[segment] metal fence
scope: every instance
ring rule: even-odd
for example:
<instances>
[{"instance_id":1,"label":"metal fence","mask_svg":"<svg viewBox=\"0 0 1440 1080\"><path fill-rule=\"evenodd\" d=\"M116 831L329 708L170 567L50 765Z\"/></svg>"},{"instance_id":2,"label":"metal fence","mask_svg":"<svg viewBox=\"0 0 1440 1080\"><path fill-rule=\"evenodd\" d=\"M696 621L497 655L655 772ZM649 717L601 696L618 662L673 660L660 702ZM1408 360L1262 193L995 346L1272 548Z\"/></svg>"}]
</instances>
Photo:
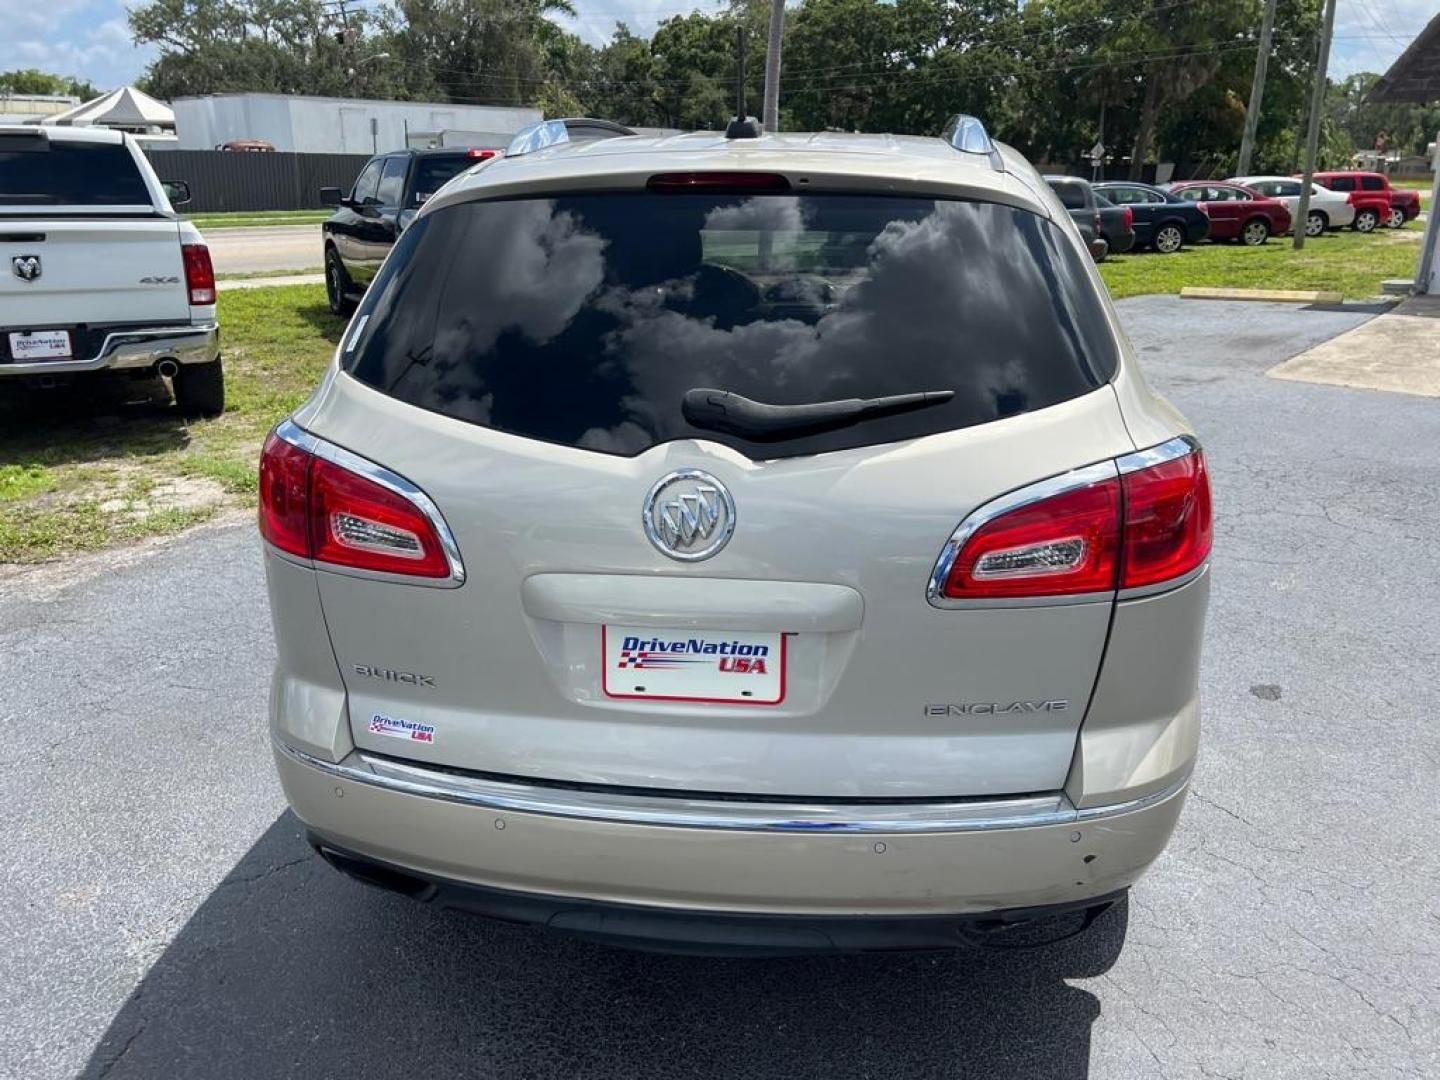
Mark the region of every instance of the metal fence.
<instances>
[{"instance_id":1,"label":"metal fence","mask_svg":"<svg viewBox=\"0 0 1440 1080\"><path fill-rule=\"evenodd\" d=\"M183 180L189 184L193 200L183 208L187 212L260 211L320 208L319 189L328 185L348 190L369 156L320 153L251 152L147 148L147 155L161 180Z\"/></svg>"}]
</instances>

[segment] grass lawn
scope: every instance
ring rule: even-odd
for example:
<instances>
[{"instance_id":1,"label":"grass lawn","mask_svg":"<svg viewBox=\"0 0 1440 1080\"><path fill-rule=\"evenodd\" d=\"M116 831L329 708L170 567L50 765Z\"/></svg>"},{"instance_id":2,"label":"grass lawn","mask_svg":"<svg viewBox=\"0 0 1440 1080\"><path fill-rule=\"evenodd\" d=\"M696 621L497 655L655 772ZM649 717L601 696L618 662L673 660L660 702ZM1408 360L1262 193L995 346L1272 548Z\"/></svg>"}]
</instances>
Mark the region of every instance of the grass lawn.
<instances>
[{"instance_id":1,"label":"grass lawn","mask_svg":"<svg viewBox=\"0 0 1440 1080\"><path fill-rule=\"evenodd\" d=\"M1177 293L1185 286L1339 290L1348 300L1379 295L1385 278L1410 277L1415 273L1424 226L1414 220L1400 230L1379 229L1369 235L1343 230L1307 240L1303 252L1294 252L1291 237L1273 238L1261 247L1249 248L1236 244L1206 242L1166 257L1150 251L1113 256L1100 265L1100 272L1115 298L1152 293Z\"/></svg>"},{"instance_id":2,"label":"grass lawn","mask_svg":"<svg viewBox=\"0 0 1440 1080\"><path fill-rule=\"evenodd\" d=\"M0 563L35 562L188 527L225 509L253 503L259 446L269 428L306 397L331 356L344 324L329 313L322 286L294 286L221 293L219 301L228 410L216 420L185 422L176 413L163 386L156 380L117 379L59 391L11 391L0 399Z\"/></svg>"},{"instance_id":3,"label":"grass lawn","mask_svg":"<svg viewBox=\"0 0 1440 1080\"><path fill-rule=\"evenodd\" d=\"M330 216L331 210L314 210L234 212L186 214L187 218L203 231L217 229L256 226L313 224L322 222Z\"/></svg>"}]
</instances>

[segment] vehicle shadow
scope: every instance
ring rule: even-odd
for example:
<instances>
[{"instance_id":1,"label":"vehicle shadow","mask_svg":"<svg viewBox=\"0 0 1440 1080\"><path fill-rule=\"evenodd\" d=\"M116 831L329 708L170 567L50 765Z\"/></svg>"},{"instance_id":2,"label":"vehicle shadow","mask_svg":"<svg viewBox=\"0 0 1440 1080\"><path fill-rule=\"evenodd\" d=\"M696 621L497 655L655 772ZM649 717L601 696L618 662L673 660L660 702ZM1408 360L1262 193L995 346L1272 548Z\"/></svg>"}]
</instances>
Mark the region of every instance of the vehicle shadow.
<instances>
[{"instance_id":1,"label":"vehicle shadow","mask_svg":"<svg viewBox=\"0 0 1440 1080\"><path fill-rule=\"evenodd\" d=\"M184 448L190 438L186 422L174 406L168 389L158 377L145 379L117 376L110 378L86 378L56 389L42 389L25 386L6 387L0 398L0 465L28 463L56 465L90 461L102 458L144 456Z\"/></svg>"},{"instance_id":2,"label":"vehicle shadow","mask_svg":"<svg viewBox=\"0 0 1440 1080\"><path fill-rule=\"evenodd\" d=\"M489 1077L770 1077L977 1076L992 1080L1087 1076L1091 1028L1101 1009L1095 996L1064 981L1104 973L1120 954L1129 915L1122 902L1077 939L1024 951L969 949L952 952L755 960L703 959L628 952L435 909L352 882L312 856L296 819L287 812L269 829L196 912L120 1009L84 1068L86 1077L394 1077L478 1075Z\"/></svg>"},{"instance_id":3,"label":"vehicle shadow","mask_svg":"<svg viewBox=\"0 0 1440 1080\"><path fill-rule=\"evenodd\" d=\"M349 319L340 317L331 312L327 303L323 302L305 305L297 310L299 315L313 326L319 334L332 344L339 344L349 324Z\"/></svg>"}]
</instances>

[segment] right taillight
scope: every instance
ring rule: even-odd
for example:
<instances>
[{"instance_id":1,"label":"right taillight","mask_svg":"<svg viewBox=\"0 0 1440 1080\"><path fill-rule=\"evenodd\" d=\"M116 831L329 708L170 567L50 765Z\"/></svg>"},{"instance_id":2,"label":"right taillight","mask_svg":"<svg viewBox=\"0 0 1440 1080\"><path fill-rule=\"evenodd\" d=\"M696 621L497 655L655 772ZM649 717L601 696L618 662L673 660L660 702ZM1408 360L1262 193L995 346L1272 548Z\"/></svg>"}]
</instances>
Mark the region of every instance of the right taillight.
<instances>
[{"instance_id":1,"label":"right taillight","mask_svg":"<svg viewBox=\"0 0 1440 1080\"><path fill-rule=\"evenodd\" d=\"M315 438L287 421L268 436L260 461L259 526L263 538L279 550L322 565L417 578L463 580L463 568L448 530L430 500L410 483L384 469Z\"/></svg>"},{"instance_id":2,"label":"right taillight","mask_svg":"<svg viewBox=\"0 0 1440 1080\"><path fill-rule=\"evenodd\" d=\"M1211 495L1204 455L1198 447L1188 453L1160 463L1137 468L1123 473L1124 514L1121 589L1147 586L1182 576L1200 566L1209 555L1212 543Z\"/></svg>"},{"instance_id":3,"label":"right taillight","mask_svg":"<svg viewBox=\"0 0 1440 1080\"><path fill-rule=\"evenodd\" d=\"M1203 452L1190 441L1177 439L1162 446L1079 470L1014 492L978 510L962 523L943 552L932 579L932 600L993 600L1097 594L1154 585L1182 577L1201 566L1210 553L1212 535L1210 490Z\"/></svg>"},{"instance_id":4,"label":"right taillight","mask_svg":"<svg viewBox=\"0 0 1440 1080\"><path fill-rule=\"evenodd\" d=\"M200 243L182 244L182 256L190 304L197 306L212 305L216 303L216 281L211 258L207 245Z\"/></svg>"}]
</instances>

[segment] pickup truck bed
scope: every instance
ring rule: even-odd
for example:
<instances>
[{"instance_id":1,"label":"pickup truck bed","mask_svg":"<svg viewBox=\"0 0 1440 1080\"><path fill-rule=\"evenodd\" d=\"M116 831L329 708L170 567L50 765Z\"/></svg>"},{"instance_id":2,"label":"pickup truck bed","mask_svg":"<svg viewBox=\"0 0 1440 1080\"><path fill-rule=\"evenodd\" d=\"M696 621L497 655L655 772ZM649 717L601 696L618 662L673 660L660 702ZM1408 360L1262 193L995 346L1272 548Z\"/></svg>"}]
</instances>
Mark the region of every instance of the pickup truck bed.
<instances>
[{"instance_id":1,"label":"pickup truck bed","mask_svg":"<svg viewBox=\"0 0 1440 1080\"><path fill-rule=\"evenodd\" d=\"M213 269L202 237L192 224L175 215L163 186L129 136L107 130L0 127L0 391L15 381L45 388L62 387L90 373L117 371L169 378L181 409L191 415L212 415L224 409Z\"/></svg>"}]
</instances>

